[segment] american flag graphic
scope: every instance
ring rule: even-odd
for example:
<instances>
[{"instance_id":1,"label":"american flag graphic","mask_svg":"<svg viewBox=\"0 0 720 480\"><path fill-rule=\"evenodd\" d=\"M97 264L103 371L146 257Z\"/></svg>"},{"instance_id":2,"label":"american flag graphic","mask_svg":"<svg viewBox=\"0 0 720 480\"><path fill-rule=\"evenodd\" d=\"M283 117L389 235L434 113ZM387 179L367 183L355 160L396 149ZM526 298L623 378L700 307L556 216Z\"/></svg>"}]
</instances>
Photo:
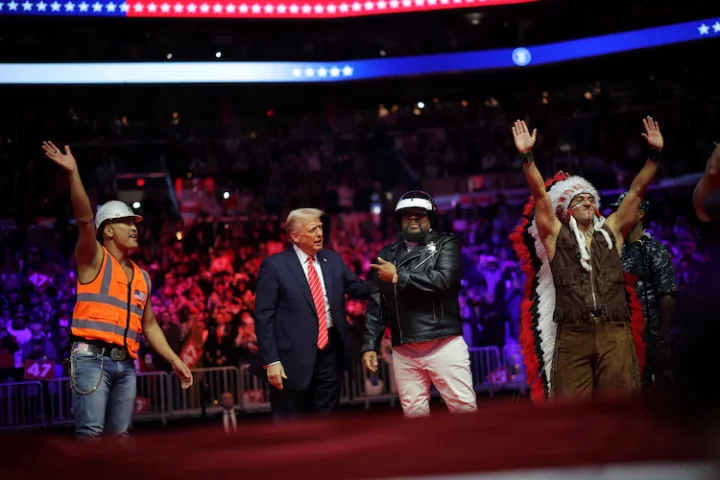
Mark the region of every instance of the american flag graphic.
<instances>
[{"instance_id":1,"label":"american flag graphic","mask_svg":"<svg viewBox=\"0 0 720 480\"><path fill-rule=\"evenodd\" d=\"M259 0L224 0L220 1L202 0L133 0L129 1L111 0L67 0L63 1L55 0L1 0L0 5L0 15L98 16L107 17L142 17L146 18L159 17L192 18L196 17L211 18L290 18L298 19L319 18L331 18L399 13L408 12L480 7L534 2L535 0Z\"/></svg>"}]
</instances>

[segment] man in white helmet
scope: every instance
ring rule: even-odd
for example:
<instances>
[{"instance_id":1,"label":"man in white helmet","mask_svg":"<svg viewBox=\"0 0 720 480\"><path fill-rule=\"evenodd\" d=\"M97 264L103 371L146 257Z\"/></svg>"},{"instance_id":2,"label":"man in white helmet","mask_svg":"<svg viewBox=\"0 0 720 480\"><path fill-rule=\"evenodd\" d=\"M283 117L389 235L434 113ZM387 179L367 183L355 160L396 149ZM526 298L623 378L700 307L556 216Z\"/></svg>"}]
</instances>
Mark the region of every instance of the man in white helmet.
<instances>
[{"instance_id":1,"label":"man in white helmet","mask_svg":"<svg viewBox=\"0 0 720 480\"><path fill-rule=\"evenodd\" d=\"M136 393L136 374L134 360L138 357L139 337L142 333L153 348L172 365L184 389L189 388L194 381L190 370L172 350L155 318L150 300L151 284L148 273L137 266L129 257L130 252L138 246L136 224L143 219L122 202L112 200L102 206L94 220L90 201L82 184L76 161L67 145L62 153L52 142L43 142L43 149L46 156L62 167L69 176L71 200L79 235L75 251L77 270L77 302L72 316L71 333L70 373L76 437L80 439L97 439L102 434L125 437L130 425ZM99 233L102 244L97 239Z\"/></svg>"}]
</instances>

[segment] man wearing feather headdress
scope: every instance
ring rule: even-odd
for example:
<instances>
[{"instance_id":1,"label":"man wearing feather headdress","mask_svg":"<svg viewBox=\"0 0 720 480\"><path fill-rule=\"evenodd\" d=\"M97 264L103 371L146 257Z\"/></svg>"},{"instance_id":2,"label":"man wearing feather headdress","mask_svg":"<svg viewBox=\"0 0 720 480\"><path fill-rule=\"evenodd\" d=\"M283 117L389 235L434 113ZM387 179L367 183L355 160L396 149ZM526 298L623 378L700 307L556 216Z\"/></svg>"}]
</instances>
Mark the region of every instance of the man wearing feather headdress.
<instances>
[{"instance_id":1,"label":"man wearing feather headdress","mask_svg":"<svg viewBox=\"0 0 720 480\"><path fill-rule=\"evenodd\" d=\"M664 142L656 121L647 116L643 121L645 131L642 135L648 146L648 161L633 181L627 194L615 213L604 219L600 213L600 198L596 189L584 178L560 172L546 184L535 164L532 153L538 131L530 131L524 121L516 121L512 129L514 138L532 194L520 223L511 238L526 275L526 294L522 304L521 343L532 399L538 402L551 398L588 399L597 394L627 396L638 391L644 355L642 310L629 278L622 272L621 253L624 239L635 224L640 202L657 171Z\"/></svg>"}]
</instances>

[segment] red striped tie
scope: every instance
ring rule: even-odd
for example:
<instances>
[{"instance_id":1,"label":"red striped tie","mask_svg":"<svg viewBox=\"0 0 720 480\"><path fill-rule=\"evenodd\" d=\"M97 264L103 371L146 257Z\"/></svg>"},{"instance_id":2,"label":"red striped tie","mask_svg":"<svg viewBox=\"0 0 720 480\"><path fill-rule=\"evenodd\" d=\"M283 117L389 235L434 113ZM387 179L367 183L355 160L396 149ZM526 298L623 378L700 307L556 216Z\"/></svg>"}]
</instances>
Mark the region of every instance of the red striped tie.
<instances>
[{"instance_id":1,"label":"red striped tie","mask_svg":"<svg viewBox=\"0 0 720 480\"><path fill-rule=\"evenodd\" d=\"M308 264L308 273L309 285L318 316L319 322L317 346L319 350L327 346L329 339L328 335L327 318L323 291L319 276L316 269L314 267L314 258L310 255L307 260Z\"/></svg>"}]
</instances>

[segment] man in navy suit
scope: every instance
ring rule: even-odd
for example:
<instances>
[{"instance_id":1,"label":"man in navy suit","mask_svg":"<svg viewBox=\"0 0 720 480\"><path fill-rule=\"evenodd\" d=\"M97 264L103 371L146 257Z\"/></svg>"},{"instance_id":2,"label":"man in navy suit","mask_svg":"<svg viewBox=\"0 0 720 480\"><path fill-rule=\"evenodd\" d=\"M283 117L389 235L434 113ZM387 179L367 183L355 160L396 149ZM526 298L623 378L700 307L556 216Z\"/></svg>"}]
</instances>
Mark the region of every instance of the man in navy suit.
<instances>
[{"instance_id":1,"label":"man in navy suit","mask_svg":"<svg viewBox=\"0 0 720 480\"><path fill-rule=\"evenodd\" d=\"M342 373L351 363L349 345L351 332L346 320L345 294L361 299L369 299L372 283L362 281L345 265L339 254L323 249L322 210L305 208L291 211L286 221L287 236L292 245L284 251L266 258L260 267L256 290L256 330L260 356L271 386L270 400L274 418L285 418L310 413L327 414L336 409L339 404Z\"/></svg>"}]
</instances>

